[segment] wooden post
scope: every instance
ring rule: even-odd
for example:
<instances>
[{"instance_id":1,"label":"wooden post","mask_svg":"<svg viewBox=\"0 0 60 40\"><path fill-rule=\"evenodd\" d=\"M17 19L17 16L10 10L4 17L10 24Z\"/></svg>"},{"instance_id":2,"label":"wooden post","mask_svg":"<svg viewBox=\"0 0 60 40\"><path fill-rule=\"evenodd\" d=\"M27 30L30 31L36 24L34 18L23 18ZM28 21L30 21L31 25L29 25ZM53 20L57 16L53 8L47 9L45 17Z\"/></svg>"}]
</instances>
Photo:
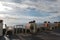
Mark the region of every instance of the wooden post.
<instances>
[{"instance_id":1,"label":"wooden post","mask_svg":"<svg viewBox=\"0 0 60 40\"><path fill-rule=\"evenodd\" d=\"M7 30L8 28L6 24L5 25L6 30L5 35L7 35Z\"/></svg>"},{"instance_id":2,"label":"wooden post","mask_svg":"<svg viewBox=\"0 0 60 40\"><path fill-rule=\"evenodd\" d=\"M20 32L20 25L19 27L19 34Z\"/></svg>"},{"instance_id":3,"label":"wooden post","mask_svg":"<svg viewBox=\"0 0 60 40\"><path fill-rule=\"evenodd\" d=\"M13 32L12 32L14 36L14 27L13 29Z\"/></svg>"},{"instance_id":4,"label":"wooden post","mask_svg":"<svg viewBox=\"0 0 60 40\"><path fill-rule=\"evenodd\" d=\"M22 34L23 32L23 25L22 27Z\"/></svg>"},{"instance_id":5,"label":"wooden post","mask_svg":"<svg viewBox=\"0 0 60 40\"><path fill-rule=\"evenodd\" d=\"M27 33L27 29L25 29L25 35Z\"/></svg>"},{"instance_id":6,"label":"wooden post","mask_svg":"<svg viewBox=\"0 0 60 40\"><path fill-rule=\"evenodd\" d=\"M16 27L16 35L17 33L17 25Z\"/></svg>"}]
</instances>

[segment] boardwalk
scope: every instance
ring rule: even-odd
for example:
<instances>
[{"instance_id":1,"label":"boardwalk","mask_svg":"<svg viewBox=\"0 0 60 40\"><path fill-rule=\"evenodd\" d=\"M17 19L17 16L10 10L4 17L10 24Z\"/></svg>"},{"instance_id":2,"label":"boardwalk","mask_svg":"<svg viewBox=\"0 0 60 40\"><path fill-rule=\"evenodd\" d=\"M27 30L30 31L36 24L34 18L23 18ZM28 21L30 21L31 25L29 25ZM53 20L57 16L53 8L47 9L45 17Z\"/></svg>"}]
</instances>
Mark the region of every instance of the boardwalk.
<instances>
[{"instance_id":1,"label":"boardwalk","mask_svg":"<svg viewBox=\"0 0 60 40\"><path fill-rule=\"evenodd\" d=\"M0 37L0 40L60 40L60 35L56 35L56 33L50 32L40 32L42 33L32 34L20 34L7 36Z\"/></svg>"}]
</instances>

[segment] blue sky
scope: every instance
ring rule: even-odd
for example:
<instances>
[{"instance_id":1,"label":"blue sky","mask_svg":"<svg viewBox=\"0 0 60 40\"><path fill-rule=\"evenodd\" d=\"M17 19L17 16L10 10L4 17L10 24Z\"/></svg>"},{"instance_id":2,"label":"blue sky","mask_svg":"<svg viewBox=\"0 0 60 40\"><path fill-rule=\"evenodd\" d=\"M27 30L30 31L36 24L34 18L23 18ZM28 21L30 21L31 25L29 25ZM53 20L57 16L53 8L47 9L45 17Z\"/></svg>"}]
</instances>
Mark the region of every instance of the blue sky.
<instances>
[{"instance_id":1,"label":"blue sky","mask_svg":"<svg viewBox=\"0 0 60 40\"><path fill-rule=\"evenodd\" d=\"M43 23L44 21L48 21L52 22L56 21L60 21L60 0L0 0L0 19L4 20L4 24L5 23L8 25L13 25L18 24L27 23L32 20L36 20L37 23Z\"/></svg>"}]
</instances>

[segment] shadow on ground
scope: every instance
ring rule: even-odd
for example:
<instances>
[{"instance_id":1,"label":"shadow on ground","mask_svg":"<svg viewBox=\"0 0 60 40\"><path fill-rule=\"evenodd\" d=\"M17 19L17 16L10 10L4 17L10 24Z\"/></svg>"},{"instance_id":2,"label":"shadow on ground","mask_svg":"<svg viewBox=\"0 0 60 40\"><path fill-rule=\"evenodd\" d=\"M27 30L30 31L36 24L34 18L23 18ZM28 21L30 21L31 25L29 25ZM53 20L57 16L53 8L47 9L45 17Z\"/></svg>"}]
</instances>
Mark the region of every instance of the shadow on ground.
<instances>
[{"instance_id":1,"label":"shadow on ground","mask_svg":"<svg viewBox=\"0 0 60 40\"><path fill-rule=\"evenodd\" d=\"M0 40L6 40L4 36L0 36Z\"/></svg>"},{"instance_id":2,"label":"shadow on ground","mask_svg":"<svg viewBox=\"0 0 60 40\"><path fill-rule=\"evenodd\" d=\"M8 39L11 40L21 40L15 35L11 35L7 36Z\"/></svg>"}]
</instances>

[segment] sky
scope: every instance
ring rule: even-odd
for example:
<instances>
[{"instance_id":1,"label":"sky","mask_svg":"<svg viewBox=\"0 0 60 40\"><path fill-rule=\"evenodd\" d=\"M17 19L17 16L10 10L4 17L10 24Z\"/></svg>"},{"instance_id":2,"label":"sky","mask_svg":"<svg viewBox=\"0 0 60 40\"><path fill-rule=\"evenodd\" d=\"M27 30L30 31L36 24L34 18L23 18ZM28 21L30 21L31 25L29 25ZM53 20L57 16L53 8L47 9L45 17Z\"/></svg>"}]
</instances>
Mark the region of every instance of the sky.
<instances>
[{"instance_id":1,"label":"sky","mask_svg":"<svg viewBox=\"0 0 60 40\"><path fill-rule=\"evenodd\" d=\"M36 20L36 23L43 23L45 21L55 22L56 21L60 21L60 0L0 0L0 19L4 21L5 24L10 25L14 25L19 24L28 23L29 21Z\"/></svg>"}]
</instances>

